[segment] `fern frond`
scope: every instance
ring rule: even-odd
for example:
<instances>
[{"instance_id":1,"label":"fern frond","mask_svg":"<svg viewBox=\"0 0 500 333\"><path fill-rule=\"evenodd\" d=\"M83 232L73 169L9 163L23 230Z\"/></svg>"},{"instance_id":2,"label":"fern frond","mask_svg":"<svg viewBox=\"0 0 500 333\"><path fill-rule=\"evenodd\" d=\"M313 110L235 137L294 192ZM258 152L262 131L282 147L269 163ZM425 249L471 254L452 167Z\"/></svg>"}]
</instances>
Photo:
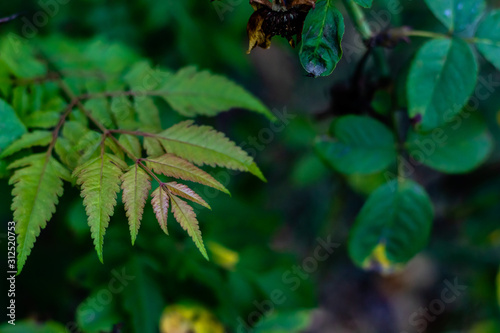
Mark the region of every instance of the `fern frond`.
<instances>
[{"instance_id":1,"label":"fern frond","mask_svg":"<svg viewBox=\"0 0 500 333\"><path fill-rule=\"evenodd\" d=\"M16 223L16 229L18 246L17 250L18 254L18 273L21 271L41 230L46 226L47 222L55 211L55 207L58 202L58 197L62 195L63 191L63 183L62 179L70 179L69 172L53 158L44 153L29 156L16 161L9 166L9 168L16 168L23 167L22 169L18 169L9 180L9 184L14 185L12 193L14 199L11 207L14 212L14 220Z\"/></svg>"},{"instance_id":2,"label":"fern frond","mask_svg":"<svg viewBox=\"0 0 500 333\"><path fill-rule=\"evenodd\" d=\"M161 138L161 142L167 152L174 154L191 162L201 165L206 164L212 166L219 166L231 169L250 172L265 182L264 176L251 157L243 150L221 133L208 126L201 126L193 125L193 121L189 120L177 124L160 133Z\"/></svg>"},{"instance_id":3,"label":"fern frond","mask_svg":"<svg viewBox=\"0 0 500 333\"><path fill-rule=\"evenodd\" d=\"M124 203L127 217L128 217L131 236L132 245L134 245L140 225L147 197L151 188L151 177L136 163L135 165L131 166L127 172L122 175L122 186L123 192L122 199Z\"/></svg>"},{"instance_id":4,"label":"fern frond","mask_svg":"<svg viewBox=\"0 0 500 333\"><path fill-rule=\"evenodd\" d=\"M199 204L209 209L211 209L211 207L207 204L205 200L201 198L198 194L191 189L185 185L174 182L170 182L165 184L171 193L178 196L189 200Z\"/></svg>"},{"instance_id":5,"label":"fern frond","mask_svg":"<svg viewBox=\"0 0 500 333\"><path fill-rule=\"evenodd\" d=\"M169 205L169 197L167 193L161 185L152 193L151 203L157 219L162 230L168 235L167 222L168 213Z\"/></svg>"},{"instance_id":6,"label":"fern frond","mask_svg":"<svg viewBox=\"0 0 500 333\"><path fill-rule=\"evenodd\" d=\"M246 109L260 113L271 119L275 119L272 113L256 98L251 94L235 83L222 76L212 74L207 71L198 71L193 67L187 67L180 70L176 73L166 73L162 83L157 89L160 95L171 105L173 109L185 116L192 117L198 115L214 116L221 112L234 108L241 108Z\"/></svg>"},{"instance_id":7,"label":"fern frond","mask_svg":"<svg viewBox=\"0 0 500 333\"><path fill-rule=\"evenodd\" d=\"M165 154L157 158L148 159L148 166L158 173L160 173L166 176L196 182L219 190L225 193L230 194L228 190L220 183L209 174L201 169L195 166L189 162L172 154Z\"/></svg>"},{"instance_id":8,"label":"fern frond","mask_svg":"<svg viewBox=\"0 0 500 333\"><path fill-rule=\"evenodd\" d=\"M108 227L110 218L113 214L116 203L116 195L120 188L120 178L123 170L126 166L123 161L110 154L105 153L100 156L92 159L75 169L73 173L73 177L77 177L77 184L82 186L81 193L88 218L88 223L91 229L91 233L98 256L101 262L103 262L103 255L102 255L104 236L107 227Z\"/></svg>"},{"instance_id":9,"label":"fern frond","mask_svg":"<svg viewBox=\"0 0 500 333\"><path fill-rule=\"evenodd\" d=\"M203 242L197 219L192 207L182 200L174 195L171 194L170 196L173 215L182 227L183 229L187 231L204 257L208 260L208 256L205 248Z\"/></svg>"},{"instance_id":10,"label":"fern frond","mask_svg":"<svg viewBox=\"0 0 500 333\"><path fill-rule=\"evenodd\" d=\"M42 131L35 131L28 133L26 133L17 140L15 141L4 150L0 154L0 159L11 155L23 149L29 148L35 146L47 146L51 142L52 138L52 132L48 131Z\"/></svg>"}]
</instances>

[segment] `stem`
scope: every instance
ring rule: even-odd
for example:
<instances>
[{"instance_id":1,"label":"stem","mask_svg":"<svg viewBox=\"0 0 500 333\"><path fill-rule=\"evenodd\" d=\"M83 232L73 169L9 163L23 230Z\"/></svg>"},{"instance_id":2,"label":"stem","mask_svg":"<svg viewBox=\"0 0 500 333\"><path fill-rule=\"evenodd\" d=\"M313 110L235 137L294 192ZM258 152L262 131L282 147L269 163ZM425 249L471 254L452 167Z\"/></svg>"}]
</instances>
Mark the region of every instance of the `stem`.
<instances>
[{"instance_id":1,"label":"stem","mask_svg":"<svg viewBox=\"0 0 500 333\"><path fill-rule=\"evenodd\" d=\"M405 35L411 37L411 36L416 37L420 37L438 39L445 39L450 38L450 36L445 34L438 33L429 31L413 30L409 30Z\"/></svg>"},{"instance_id":2,"label":"stem","mask_svg":"<svg viewBox=\"0 0 500 333\"><path fill-rule=\"evenodd\" d=\"M372 38L372 32L365 15L360 6L356 4L353 0L343 0L346 9L348 13L351 18L356 29L360 34L363 40L366 41ZM390 70L383 49L375 48L373 53L377 66L379 69L382 77L390 77Z\"/></svg>"},{"instance_id":3,"label":"stem","mask_svg":"<svg viewBox=\"0 0 500 333\"><path fill-rule=\"evenodd\" d=\"M363 12L359 6L352 0L343 0L345 6L347 11L353 22L358 32L361 34L362 38L366 40L372 37L372 33L365 16Z\"/></svg>"}]
</instances>

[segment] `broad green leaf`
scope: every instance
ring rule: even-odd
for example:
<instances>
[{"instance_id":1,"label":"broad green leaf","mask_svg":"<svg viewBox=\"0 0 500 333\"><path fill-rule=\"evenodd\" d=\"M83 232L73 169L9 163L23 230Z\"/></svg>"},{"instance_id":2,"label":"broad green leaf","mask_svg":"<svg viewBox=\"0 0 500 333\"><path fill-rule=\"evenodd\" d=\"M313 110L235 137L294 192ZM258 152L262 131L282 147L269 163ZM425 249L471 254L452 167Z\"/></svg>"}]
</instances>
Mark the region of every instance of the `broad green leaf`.
<instances>
[{"instance_id":1,"label":"broad green leaf","mask_svg":"<svg viewBox=\"0 0 500 333\"><path fill-rule=\"evenodd\" d=\"M485 10L486 4L484 0L425 0L428 6L436 17L452 32L461 32L467 30L469 30Z\"/></svg>"},{"instance_id":2,"label":"broad green leaf","mask_svg":"<svg viewBox=\"0 0 500 333\"><path fill-rule=\"evenodd\" d=\"M476 41L476 45L481 54L499 70L500 70L500 9L499 9L488 12L486 16L483 18L478 27L475 35L478 41Z\"/></svg>"},{"instance_id":3,"label":"broad green leaf","mask_svg":"<svg viewBox=\"0 0 500 333\"><path fill-rule=\"evenodd\" d=\"M421 186L410 180L399 181L393 180L382 186L371 194L358 215L350 233L348 247L350 256L357 265L366 269L372 269L387 273L391 273L407 262L421 250L427 243L432 225L433 213L432 204L426 192Z\"/></svg>"},{"instance_id":4,"label":"broad green leaf","mask_svg":"<svg viewBox=\"0 0 500 333\"><path fill-rule=\"evenodd\" d=\"M393 133L384 125L376 120L368 117L356 116L351 115L342 117L332 123L332 133L335 139L320 139L316 141L315 148L318 154L336 170L342 173L350 175L355 174L371 174L383 170L396 161L396 142Z\"/></svg>"},{"instance_id":5,"label":"broad green leaf","mask_svg":"<svg viewBox=\"0 0 500 333\"><path fill-rule=\"evenodd\" d=\"M6 102L2 99L0 99L0 152L7 147L14 141L26 132L26 128L16 114L12 107Z\"/></svg>"},{"instance_id":6,"label":"broad green leaf","mask_svg":"<svg viewBox=\"0 0 500 333\"><path fill-rule=\"evenodd\" d=\"M162 230L168 235L167 220L168 222L168 215L170 200L168 194L162 186L158 186L158 187L151 195L151 204L155 213L158 222Z\"/></svg>"},{"instance_id":7,"label":"broad green leaf","mask_svg":"<svg viewBox=\"0 0 500 333\"><path fill-rule=\"evenodd\" d=\"M407 91L410 116L420 121L419 126L421 131L428 131L441 125L452 118L461 111L468 101L476 85L478 70L478 65L471 49L465 42L459 39L441 39L427 42L418 52L412 63L407 83Z\"/></svg>"},{"instance_id":8,"label":"broad green leaf","mask_svg":"<svg viewBox=\"0 0 500 333\"><path fill-rule=\"evenodd\" d=\"M249 155L243 150L221 133L208 126L201 126L193 125L193 121L184 121L173 126L159 134L163 146L166 151L194 163L201 165L219 166L231 169L243 171L248 171L264 181L266 181L260 170Z\"/></svg>"},{"instance_id":9,"label":"broad green leaf","mask_svg":"<svg viewBox=\"0 0 500 333\"><path fill-rule=\"evenodd\" d=\"M298 311L274 312L264 317L255 326L253 330L254 333L298 333L303 332L312 324L312 311L306 310L300 310Z\"/></svg>"},{"instance_id":10,"label":"broad green leaf","mask_svg":"<svg viewBox=\"0 0 500 333\"><path fill-rule=\"evenodd\" d=\"M174 195L169 195L171 200L171 205L173 214L175 218L179 223L183 229L187 231L202 254L207 260L209 260L202 238L197 219L192 207L185 202Z\"/></svg>"},{"instance_id":11,"label":"broad green leaf","mask_svg":"<svg viewBox=\"0 0 500 333\"><path fill-rule=\"evenodd\" d=\"M35 146L45 146L49 144L52 140L52 132L48 131L32 131L34 132L25 133L22 137L15 141L4 150L0 154L0 158L4 158L13 154L23 149L29 148Z\"/></svg>"},{"instance_id":12,"label":"broad green leaf","mask_svg":"<svg viewBox=\"0 0 500 333\"><path fill-rule=\"evenodd\" d=\"M225 193L229 194L229 191L220 183L209 174L206 172L183 159L171 154L165 154L157 158L147 159L148 167L152 168L155 172L160 173L166 176L195 182L215 188Z\"/></svg>"},{"instance_id":13,"label":"broad green leaf","mask_svg":"<svg viewBox=\"0 0 500 333\"><path fill-rule=\"evenodd\" d=\"M164 82L158 87L157 91L158 95L162 97L171 105L173 109L183 115L190 117L198 115L214 116L223 111L235 108L242 108L260 113L271 119L275 119L275 117L266 106L251 94L235 83L222 76L212 74L207 71L198 71L193 67L187 67L174 74L169 74L164 78Z\"/></svg>"},{"instance_id":14,"label":"broad green leaf","mask_svg":"<svg viewBox=\"0 0 500 333\"><path fill-rule=\"evenodd\" d=\"M365 8L370 8L372 5L373 0L354 0L354 2L361 6Z\"/></svg>"},{"instance_id":15,"label":"broad green leaf","mask_svg":"<svg viewBox=\"0 0 500 333\"><path fill-rule=\"evenodd\" d=\"M77 307L75 315L76 321L79 329L83 330L86 333L91 333L112 332L113 326L121 321L120 315L114 306L115 306L116 302L99 302L100 298L102 295L102 290L108 290L106 289L98 289L98 291L94 292L88 297ZM94 305L98 302L98 308ZM107 288L109 286L103 286L103 288Z\"/></svg>"},{"instance_id":16,"label":"broad green leaf","mask_svg":"<svg viewBox=\"0 0 500 333\"><path fill-rule=\"evenodd\" d=\"M123 192L122 199L124 203L127 217L128 217L129 225L131 236L132 245L134 245L137 236L145 205L151 186L151 179L147 172L136 163L130 167L128 171L122 175L122 186Z\"/></svg>"},{"instance_id":17,"label":"broad green leaf","mask_svg":"<svg viewBox=\"0 0 500 333\"><path fill-rule=\"evenodd\" d=\"M134 256L125 267L125 271L130 280L129 284L123 288L123 307L127 312L132 323L131 332L152 333L159 333L158 327L160 320L162 308L164 304L161 294L162 286L158 285L150 272L151 271L149 263L146 258Z\"/></svg>"},{"instance_id":18,"label":"broad green leaf","mask_svg":"<svg viewBox=\"0 0 500 333\"><path fill-rule=\"evenodd\" d=\"M486 160L493 148L493 141L488 132L486 125L479 116L470 116L466 119L460 114L454 121L426 133L419 133L414 131L410 131L407 141L407 148L412 159L417 163L421 163L445 173L463 173L468 172L476 168Z\"/></svg>"},{"instance_id":19,"label":"broad green leaf","mask_svg":"<svg viewBox=\"0 0 500 333\"><path fill-rule=\"evenodd\" d=\"M18 321L16 320L14 325L7 323L0 325L0 332L5 333L67 333L68 331L64 325L60 323L52 321L48 321L43 323L37 322L34 320L28 320Z\"/></svg>"},{"instance_id":20,"label":"broad green leaf","mask_svg":"<svg viewBox=\"0 0 500 333\"><path fill-rule=\"evenodd\" d=\"M106 153L101 156L93 158L73 171L73 177L77 177L77 184L82 186L81 193L88 218L88 223L91 229L91 233L98 256L100 261L103 262L103 249L104 235L109 224L110 217L114 212L114 207L116 204L116 194L119 192L122 173L122 169L126 168L124 162L109 154Z\"/></svg>"},{"instance_id":21,"label":"broad green leaf","mask_svg":"<svg viewBox=\"0 0 500 333\"><path fill-rule=\"evenodd\" d=\"M209 209L211 209L211 208L206 202L203 198L202 198L195 192L191 189L185 185L174 182L169 182L165 184L170 192L175 195L189 200L199 204Z\"/></svg>"},{"instance_id":22,"label":"broad green leaf","mask_svg":"<svg viewBox=\"0 0 500 333\"><path fill-rule=\"evenodd\" d=\"M16 170L8 183L15 186L12 191L13 200L12 207L14 211L14 220L16 223L16 228L18 248L17 247L18 257L17 261L18 269L18 273L20 273L40 232L51 218L58 202L58 197L62 195L63 191L63 184L62 179L69 179L70 176L67 170L59 164L56 160L44 153L27 156L12 163L9 168L23 168Z\"/></svg>"},{"instance_id":23,"label":"broad green leaf","mask_svg":"<svg viewBox=\"0 0 500 333\"><path fill-rule=\"evenodd\" d=\"M327 76L331 74L342 57L342 50L341 43L345 28L342 14L335 8L333 0L322 0L317 3L315 8L311 9L305 20L302 35L302 43L299 55L301 63L305 70L314 77L323 76Z\"/></svg>"}]
</instances>

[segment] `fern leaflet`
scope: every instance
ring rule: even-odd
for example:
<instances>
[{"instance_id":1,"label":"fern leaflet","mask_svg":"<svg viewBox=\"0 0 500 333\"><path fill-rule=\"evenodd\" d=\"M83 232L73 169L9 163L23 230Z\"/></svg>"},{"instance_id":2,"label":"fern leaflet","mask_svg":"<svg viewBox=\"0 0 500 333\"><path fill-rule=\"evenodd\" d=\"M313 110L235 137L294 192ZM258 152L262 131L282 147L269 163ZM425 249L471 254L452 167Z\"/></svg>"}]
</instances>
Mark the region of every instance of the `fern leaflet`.
<instances>
[{"instance_id":1,"label":"fern leaflet","mask_svg":"<svg viewBox=\"0 0 500 333\"><path fill-rule=\"evenodd\" d=\"M159 223L162 230L168 235L167 222L168 213L169 205L169 197L164 188L160 185L154 192L153 190L152 196L151 203L157 219Z\"/></svg>"},{"instance_id":2,"label":"fern leaflet","mask_svg":"<svg viewBox=\"0 0 500 333\"><path fill-rule=\"evenodd\" d=\"M161 142L167 152L174 154L191 162L201 165L206 164L212 166L219 166L242 171L248 171L264 181L266 181L262 173L249 155L232 141L225 137L223 133L218 132L209 126L201 126L193 125L193 121L189 120L177 124L160 133L161 138Z\"/></svg>"},{"instance_id":3,"label":"fern leaflet","mask_svg":"<svg viewBox=\"0 0 500 333\"><path fill-rule=\"evenodd\" d=\"M82 186L81 196L84 198L84 202L88 219L88 223L91 229L91 233L98 256L100 261L103 262L103 244L105 231L109 224L110 217L114 212L114 207L116 204L116 194L120 189L120 178L123 170L126 166L123 161L110 154L104 153L97 157L74 169L73 176L77 178L77 184Z\"/></svg>"},{"instance_id":4,"label":"fern leaflet","mask_svg":"<svg viewBox=\"0 0 500 333\"><path fill-rule=\"evenodd\" d=\"M178 196L189 200L199 204L209 209L211 209L211 207L207 204L205 200L203 199L196 193L191 189L185 185L174 182L170 182L165 184L170 192L173 194Z\"/></svg>"},{"instance_id":5,"label":"fern leaflet","mask_svg":"<svg viewBox=\"0 0 500 333\"><path fill-rule=\"evenodd\" d=\"M134 166L130 167L128 171L122 175L122 184L123 194L122 198L125 206L126 214L128 218L131 236L132 245L134 244L138 233L145 205L151 186L151 177L136 163Z\"/></svg>"},{"instance_id":6,"label":"fern leaflet","mask_svg":"<svg viewBox=\"0 0 500 333\"><path fill-rule=\"evenodd\" d=\"M146 160L148 164L155 172L160 173L166 176L196 182L219 190L225 193L229 194L229 191L220 183L209 174L201 169L195 166L189 162L172 154L165 154L159 157Z\"/></svg>"},{"instance_id":7,"label":"fern leaflet","mask_svg":"<svg viewBox=\"0 0 500 333\"><path fill-rule=\"evenodd\" d=\"M183 229L187 231L204 257L209 260L206 250L204 246L196 215L193 210L193 208L184 201L172 194L170 194L172 209L175 218L179 222Z\"/></svg>"},{"instance_id":8,"label":"fern leaflet","mask_svg":"<svg viewBox=\"0 0 500 333\"><path fill-rule=\"evenodd\" d=\"M28 156L11 164L8 168L15 168L24 167L17 170L9 180L9 184L14 185L12 193L14 197L12 205L14 212L14 220L16 223L16 228L18 247L18 273L20 273L41 230L46 226L47 222L55 211L55 207L58 202L58 197L62 195L63 191L63 183L62 179L70 179L69 172L53 158L44 153Z\"/></svg>"}]
</instances>

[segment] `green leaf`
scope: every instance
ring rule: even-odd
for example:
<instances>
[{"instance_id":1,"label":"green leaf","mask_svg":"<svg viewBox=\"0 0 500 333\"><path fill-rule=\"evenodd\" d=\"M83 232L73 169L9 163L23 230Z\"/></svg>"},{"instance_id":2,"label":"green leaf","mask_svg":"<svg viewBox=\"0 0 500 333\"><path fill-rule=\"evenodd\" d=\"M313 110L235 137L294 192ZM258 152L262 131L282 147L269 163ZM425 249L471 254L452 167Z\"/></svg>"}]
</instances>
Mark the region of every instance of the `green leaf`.
<instances>
[{"instance_id":1,"label":"green leaf","mask_svg":"<svg viewBox=\"0 0 500 333\"><path fill-rule=\"evenodd\" d=\"M386 126L374 119L367 117L350 115L342 117L332 123L332 133L336 139L320 139L316 141L315 148L317 152L331 167L340 172L347 175L356 174L372 174L383 170L396 161L396 143L394 135Z\"/></svg>"},{"instance_id":2,"label":"green leaf","mask_svg":"<svg viewBox=\"0 0 500 333\"><path fill-rule=\"evenodd\" d=\"M158 94L166 100L171 105L173 109L183 115L190 117L198 115L214 116L221 112L234 108L241 108L246 109L260 113L273 120L275 119L274 115L256 98L241 87L233 82L222 76L212 74L207 71L198 72L195 67L187 67L174 74L168 73L164 79L164 81L158 88Z\"/></svg>"},{"instance_id":3,"label":"green leaf","mask_svg":"<svg viewBox=\"0 0 500 333\"><path fill-rule=\"evenodd\" d=\"M427 131L443 124L451 119L462 110L475 88L478 72L478 66L474 55L469 45L459 39L443 39L428 41L418 52L412 63L407 83L407 91L410 117L417 119L421 116L420 130Z\"/></svg>"},{"instance_id":4,"label":"green leaf","mask_svg":"<svg viewBox=\"0 0 500 333\"><path fill-rule=\"evenodd\" d=\"M454 121L449 123L441 128L437 128L430 132L424 133L419 133L411 130L407 140L407 148L412 158L418 163L422 163L437 170L447 173L465 173L471 171L479 166L487 159L493 148L493 141L487 130L487 126L481 118L477 116L470 116L466 119L460 114Z\"/></svg>"},{"instance_id":5,"label":"green leaf","mask_svg":"<svg viewBox=\"0 0 500 333\"><path fill-rule=\"evenodd\" d=\"M131 319L132 325L131 332L152 333L159 333L158 323L160 322L161 311L164 304L160 291L162 288L151 276L149 264L146 258L134 256L126 266L125 271L130 278L130 283L123 289L123 307L127 312Z\"/></svg>"},{"instance_id":6,"label":"green leaf","mask_svg":"<svg viewBox=\"0 0 500 333\"><path fill-rule=\"evenodd\" d=\"M27 39L22 38L13 33L9 33L7 36L3 36L0 40L0 49L1 61L5 63L11 73L15 76L21 78L26 78L41 77L45 75L47 71L46 65L39 61L34 56L33 43L29 43Z\"/></svg>"},{"instance_id":7,"label":"green leaf","mask_svg":"<svg viewBox=\"0 0 500 333\"><path fill-rule=\"evenodd\" d=\"M370 8L372 5L373 0L354 0L354 2L361 6L365 8Z\"/></svg>"},{"instance_id":8,"label":"green leaf","mask_svg":"<svg viewBox=\"0 0 500 333\"><path fill-rule=\"evenodd\" d=\"M426 192L421 186L410 180L399 181L393 180L382 186L371 194L356 219L350 233L348 248L350 256L357 265L366 269L374 269L386 273L392 272L407 262L421 250L427 243L432 225L433 211L431 202Z\"/></svg>"},{"instance_id":9,"label":"green leaf","mask_svg":"<svg viewBox=\"0 0 500 333\"><path fill-rule=\"evenodd\" d=\"M132 245L134 245L137 236L145 205L151 186L151 179L147 172L136 163L130 167L128 171L122 175L122 186L123 192L122 199L124 203L127 217L128 217L131 236Z\"/></svg>"},{"instance_id":10,"label":"green leaf","mask_svg":"<svg viewBox=\"0 0 500 333\"><path fill-rule=\"evenodd\" d=\"M22 137L15 141L10 145L0 154L0 158L4 158L13 154L23 149L29 148L35 146L45 146L49 144L52 140L52 132L48 131L33 131L35 132L30 132L23 135Z\"/></svg>"},{"instance_id":11,"label":"green leaf","mask_svg":"<svg viewBox=\"0 0 500 333\"><path fill-rule=\"evenodd\" d=\"M28 156L16 161L9 166L9 168L22 168L16 171L10 179L8 183L15 186L12 192L13 199L12 208L14 211L14 220L16 223L16 229L18 246L17 250L18 254L18 273L20 273L40 232L46 225L55 211L55 207L58 202L58 197L62 195L63 191L63 183L61 179L66 179L70 178L69 172L54 159L45 153Z\"/></svg>"},{"instance_id":12,"label":"green leaf","mask_svg":"<svg viewBox=\"0 0 500 333\"><path fill-rule=\"evenodd\" d=\"M113 128L113 120L111 116L110 110L110 106L106 98L94 98L86 101L84 105L85 109L89 110L93 117L103 125L107 128Z\"/></svg>"},{"instance_id":13,"label":"green leaf","mask_svg":"<svg viewBox=\"0 0 500 333\"><path fill-rule=\"evenodd\" d=\"M476 45L481 54L499 70L500 70L500 9L489 11L487 14L479 24L475 35L478 41L476 41Z\"/></svg>"},{"instance_id":14,"label":"green leaf","mask_svg":"<svg viewBox=\"0 0 500 333\"><path fill-rule=\"evenodd\" d=\"M0 150L2 150L9 146L10 144L26 132L26 128L17 116L15 112L11 106L2 99L0 99Z\"/></svg>"},{"instance_id":15,"label":"green leaf","mask_svg":"<svg viewBox=\"0 0 500 333\"><path fill-rule=\"evenodd\" d=\"M206 172L183 159L171 154L165 154L157 158L147 159L148 167L152 168L155 172L160 173L166 176L196 182L219 190L225 193L229 194L229 191L220 183L209 174Z\"/></svg>"},{"instance_id":16,"label":"green leaf","mask_svg":"<svg viewBox=\"0 0 500 333\"><path fill-rule=\"evenodd\" d=\"M186 230L191 237L198 248L204 257L208 260L208 256L203 242L197 219L192 207L185 202L174 195L169 195L171 202L172 211L176 220L177 220L184 230Z\"/></svg>"},{"instance_id":17,"label":"green leaf","mask_svg":"<svg viewBox=\"0 0 500 333\"><path fill-rule=\"evenodd\" d=\"M298 310L300 311L273 312L269 315L263 316L263 319L258 322L252 331L255 333L298 333L303 332L309 327L312 322L312 311L306 310Z\"/></svg>"},{"instance_id":18,"label":"green leaf","mask_svg":"<svg viewBox=\"0 0 500 333\"><path fill-rule=\"evenodd\" d=\"M102 156L93 158L84 164L76 168L73 173L73 177L77 177L77 184L82 186L81 195L83 197L91 233L98 256L100 261L103 262L103 249L104 235L109 223L110 218L113 214L116 203L116 193L119 192L122 173L122 169L126 168L124 162L109 154L105 153Z\"/></svg>"},{"instance_id":19,"label":"green leaf","mask_svg":"<svg viewBox=\"0 0 500 333\"><path fill-rule=\"evenodd\" d=\"M471 29L469 28L474 24L484 11L486 7L486 4L484 0L425 0L428 6L436 17L452 32L460 32Z\"/></svg>"},{"instance_id":20,"label":"green leaf","mask_svg":"<svg viewBox=\"0 0 500 333\"><path fill-rule=\"evenodd\" d=\"M193 125L193 121L184 121L173 126L159 134L161 137L161 142L167 152L171 153L194 163L201 165L219 166L231 169L243 171L248 171L264 181L266 181L260 170L247 153L227 138L221 133L208 126L201 126Z\"/></svg>"},{"instance_id":21,"label":"green leaf","mask_svg":"<svg viewBox=\"0 0 500 333\"><path fill-rule=\"evenodd\" d=\"M51 128L56 126L61 116L59 112L55 111L35 111L27 116L24 123L27 127L32 128L42 128L46 129Z\"/></svg>"},{"instance_id":22,"label":"green leaf","mask_svg":"<svg viewBox=\"0 0 500 333\"><path fill-rule=\"evenodd\" d=\"M341 43L345 28L342 14L334 7L334 0L325 0L317 2L315 9L311 9L305 20L302 35L302 43L299 55L301 63L306 71L315 77L322 76L327 76L331 74L340 60L343 53Z\"/></svg>"},{"instance_id":23,"label":"green leaf","mask_svg":"<svg viewBox=\"0 0 500 333\"><path fill-rule=\"evenodd\" d=\"M120 144L130 152L136 157L141 157L142 155L142 149L141 144L138 138L134 136L125 134L121 135L120 134L119 140Z\"/></svg>"}]
</instances>

